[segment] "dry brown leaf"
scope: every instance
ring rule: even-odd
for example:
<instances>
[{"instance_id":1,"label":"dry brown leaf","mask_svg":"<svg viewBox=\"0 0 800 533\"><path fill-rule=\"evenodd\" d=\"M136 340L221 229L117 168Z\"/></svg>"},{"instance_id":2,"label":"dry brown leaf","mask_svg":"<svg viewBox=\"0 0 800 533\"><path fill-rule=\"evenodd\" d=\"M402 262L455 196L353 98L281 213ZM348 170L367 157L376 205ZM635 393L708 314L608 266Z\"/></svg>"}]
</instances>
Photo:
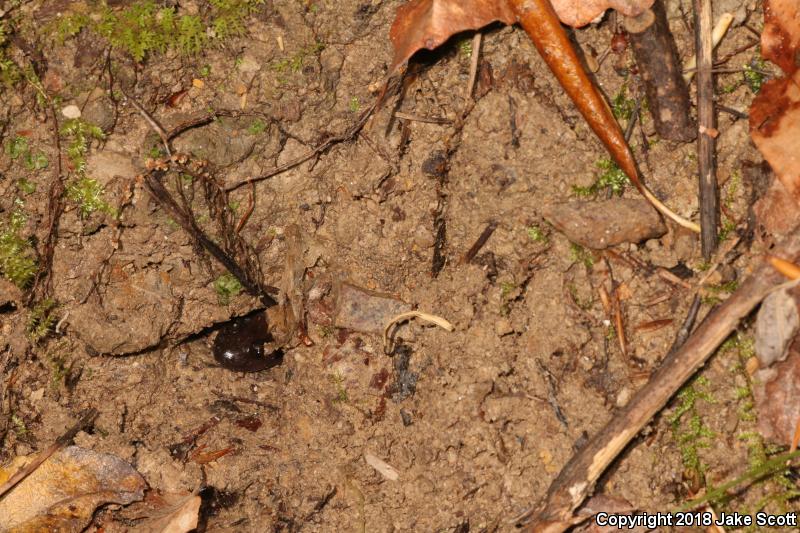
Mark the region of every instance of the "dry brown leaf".
<instances>
[{"instance_id":1,"label":"dry brown leaf","mask_svg":"<svg viewBox=\"0 0 800 533\"><path fill-rule=\"evenodd\" d=\"M389 34L395 51L390 73L394 72L397 67L406 61L418 50L424 48L432 50L441 45L454 34L468 30L476 30L495 21L501 21L508 25L516 22L516 18L506 2L493 0L411 0L397 9L396 16Z\"/></svg>"},{"instance_id":2,"label":"dry brown leaf","mask_svg":"<svg viewBox=\"0 0 800 533\"><path fill-rule=\"evenodd\" d=\"M122 515L127 520L136 522L136 533L184 533L194 530L197 526L202 499L199 495L188 493L161 493L153 491L148 493L146 500L134 504L123 510Z\"/></svg>"},{"instance_id":3,"label":"dry brown leaf","mask_svg":"<svg viewBox=\"0 0 800 533\"><path fill-rule=\"evenodd\" d=\"M74 532L82 531L90 521L96 508L107 503L127 504L142 499L146 483L139 473L125 461L113 455L99 453L72 445L57 452L17 485L0 500L0 533L10 531L17 533L45 531ZM32 457L18 457L10 464L0 469L0 483L30 461Z\"/></svg>"},{"instance_id":4,"label":"dry brown leaf","mask_svg":"<svg viewBox=\"0 0 800 533\"><path fill-rule=\"evenodd\" d=\"M800 3L796 0L767 0L764 7L765 15L765 26L762 36L762 55L782 68L787 77L768 81L763 86L750 107L750 130L752 139L792 198L800 204L800 73L795 58L800 50Z\"/></svg>"},{"instance_id":5,"label":"dry brown leaf","mask_svg":"<svg viewBox=\"0 0 800 533\"><path fill-rule=\"evenodd\" d=\"M796 0L766 0L764 6L764 15L765 23L761 38L762 56L777 65L787 74L793 74L798 68L795 59L797 50L800 49L800 3Z\"/></svg>"},{"instance_id":6,"label":"dry brown leaf","mask_svg":"<svg viewBox=\"0 0 800 533\"><path fill-rule=\"evenodd\" d=\"M551 0L551 3L559 18L563 23L575 27L584 26L595 19L610 8L616 9L626 16L636 16L652 6L655 0Z\"/></svg>"},{"instance_id":7,"label":"dry brown leaf","mask_svg":"<svg viewBox=\"0 0 800 533\"><path fill-rule=\"evenodd\" d=\"M498 21L508 24L515 24L517 19L510 8L509 2L502 0L411 0L398 8L390 33L395 53L389 73L393 73L398 66L406 61L417 51L423 48L432 50L439 46L452 36L463 31L479 29L493 22ZM553 7L561 22L576 27L586 25L608 9L613 8L628 16L636 16L651 6L654 0L551 0Z\"/></svg>"}]
</instances>

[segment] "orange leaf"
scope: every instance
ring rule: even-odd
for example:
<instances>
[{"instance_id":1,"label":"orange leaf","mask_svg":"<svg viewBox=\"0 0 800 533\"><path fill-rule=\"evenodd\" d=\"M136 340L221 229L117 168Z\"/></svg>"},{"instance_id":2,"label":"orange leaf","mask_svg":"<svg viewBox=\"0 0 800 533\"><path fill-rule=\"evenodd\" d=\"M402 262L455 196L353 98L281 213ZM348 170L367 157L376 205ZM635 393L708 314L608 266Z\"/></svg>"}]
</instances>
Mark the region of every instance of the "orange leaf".
<instances>
[{"instance_id":1,"label":"orange leaf","mask_svg":"<svg viewBox=\"0 0 800 533\"><path fill-rule=\"evenodd\" d=\"M784 78L772 80L764 84L751 105L749 116L751 138L794 200L800 204L800 109L800 71L795 59L800 51L800 3L796 0L767 0L764 7L765 25L762 35L762 56L782 68L786 74Z\"/></svg>"},{"instance_id":2,"label":"orange leaf","mask_svg":"<svg viewBox=\"0 0 800 533\"><path fill-rule=\"evenodd\" d=\"M655 0L551 0L552 6L562 23L575 27L581 27L594 20L608 9L613 8L628 16L636 16L652 6Z\"/></svg>"},{"instance_id":3,"label":"orange leaf","mask_svg":"<svg viewBox=\"0 0 800 533\"><path fill-rule=\"evenodd\" d=\"M506 2L493 0L411 0L397 9L396 16L389 34L395 51L390 73L394 72L398 66L406 61L418 50L424 48L432 50L441 45L454 34L468 30L476 30L495 21L501 21L508 25L516 22L516 18Z\"/></svg>"}]
</instances>

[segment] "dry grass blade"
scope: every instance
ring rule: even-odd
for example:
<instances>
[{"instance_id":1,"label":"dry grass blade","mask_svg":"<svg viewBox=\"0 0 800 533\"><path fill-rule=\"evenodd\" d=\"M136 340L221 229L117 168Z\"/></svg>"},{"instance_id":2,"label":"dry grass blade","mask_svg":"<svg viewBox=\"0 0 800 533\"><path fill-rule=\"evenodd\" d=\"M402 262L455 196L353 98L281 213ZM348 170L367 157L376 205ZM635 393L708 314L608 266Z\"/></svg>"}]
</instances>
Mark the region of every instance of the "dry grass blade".
<instances>
[{"instance_id":1,"label":"dry grass blade","mask_svg":"<svg viewBox=\"0 0 800 533\"><path fill-rule=\"evenodd\" d=\"M417 318L434 324L448 331L452 332L456 329L450 322L443 318L438 316L418 311L410 311L398 315L389 320L385 327L383 336L384 352L388 354L393 351L393 346L389 334L392 327L399 323L412 318Z\"/></svg>"}]
</instances>

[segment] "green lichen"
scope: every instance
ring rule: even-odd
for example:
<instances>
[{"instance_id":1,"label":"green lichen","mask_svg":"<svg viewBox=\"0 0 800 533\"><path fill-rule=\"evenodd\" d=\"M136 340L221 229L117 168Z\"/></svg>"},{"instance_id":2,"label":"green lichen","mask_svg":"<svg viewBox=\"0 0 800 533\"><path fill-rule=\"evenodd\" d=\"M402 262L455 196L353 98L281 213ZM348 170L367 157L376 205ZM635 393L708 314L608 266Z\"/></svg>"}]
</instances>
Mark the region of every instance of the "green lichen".
<instances>
[{"instance_id":1,"label":"green lichen","mask_svg":"<svg viewBox=\"0 0 800 533\"><path fill-rule=\"evenodd\" d=\"M578 262L583 264L587 269L591 269L593 267L595 259L592 253L581 246L575 243L570 243L570 259L574 262Z\"/></svg>"},{"instance_id":2,"label":"green lichen","mask_svg":"<svg viewBox=\"0 0 800 533\"><path fill-rule=\"evenodd\" d=\"M19 160L29 170L40 170L45 168L49 165L49 161L44 153L40 151L31 151L28 140L25 136L16 135L7 141L5 148L5 153L13 160Z\"/></svg>"},{"instance_id":3,"label":"green lichen","mask_svg":"<svg viewBox=\"0 0 800 533\"><path fill-rule=\"evenodd\" d=\"M580 197L594 196L604 191L607 191L614 195L621 196L626 187L630 182L628 176L610 159L602 159L595 164L603 172L593 184L587 187L573 186L573 193Z\"/></svg>"},{"instance_id":4,"label":"green lichen","mask_svg":"<svg viewBox=\"0 0 800 533\"><path fill-rule=\"evenodd\" d=\"M611 106L614 117L618 119L627 121L630 120L636 107L636 100L628 96L627 84L623 84L617 94L613 97Z\"/></svg>"},{"instance_id":5,"label":"green lichen","mask_svg":"<svg viewBox=\"0 0 800 533\"><path fill-rule=\"evenodd\" d=\"M252 135L258 135L263 133L267 130L267 125L264 121L260 119L256 119L247 129L248 133Z\"/></svg>"},{"instance_id":6,"label":"green lichen","mask_svg":"<svg viewBox=\"0 0 800 533\"><path fill-rule=\"evenodd\" d=\"M56 322L57 303L52 299L48 298L36 304L31 310L27 326L27 334L32 343L36 344L46 337L52 330Z\"/></svg>"},{"instance_id":7,"label":"green lichen","mask_svg":"<svg viewBox=\"0 0 800 533\"><path fill-rule=\"evenodd\" d=\"M25 225L27 218L23 210L24 204L21 200L17 199L13 210L7 223L0 225L0 270L5 278L21 288L27 287L35 276L37 269L37 264L33 247L29 239L23 237L21 233Z\"/></svg>"},{"instance_id":8,"label":"green lichen","mask_svg":"<svg viewBox=\"0 0 800 533\"><path fill-rule=\"evenodd\" d=\"M699 451L704 448L709 448L715 435L704 423L698 411L699 402L715 403L714 399L707 390L709 383L705 377L699 376L682 388L677 396L678 404L674 412L668 419L671 426L674 438L679 447L686 478L699 480L701 486L705 486L705 474L706 466L702 463Z\"/></svg>"},{"instance_id":9,"label":"green lichen","mask_svg":"<svg viewBox=\"0 0 800 533\"><path fill-rule=\"evenodd\" d=\"M22 73L19 67L8 55L8 47L9 43L8 36L10 32L6 21L0 20L0 88L10 88L22 79Z\"/></svg>"},{"instance_id":10,"label":"green lichen","mask_svg":"<svg viewBox=\"0 0 800 533\"><path fill-rule=\"evenodd\" d=\"M288 58L281 59L273 62L271 66L272 70L279 73L285 73L289 71L296 73L301 70L307 58L311 57L321 52L326 47L321 43L317 43L311 46L303 48Z\"/></svg>"},{"instance_id":11,"label":"green lichen","mask_svg":"<svg viewBox=\"0 0 800 533\"><path fill-rule=\"evenodd\" d=\"M232 298L240 294L243 288L238 279L229 273L221 274L214 282L213 285L214 289L217 294L220 305L228 305Z\"/></svg>"},{"instance_id":12,"label":"green lichen","mask_svg":"<svg viewBox=\"0 0 800 533\"><path fill-rule=\"evenodd\" d=\"M548 244L548 236L542 228L537 225L533 225L526 228L526 232L531 241L542 244Z\"/></svg>"},{"instance_id":13,"label":"green lichen","mask_svg":"<svg viewBox=\"0 0 800 533\"><path fill-rule=\"evenodd\" d=\"M105 138L103 131L97 126L86 122L80 119L70 119L63 123L60 133L68 139L66 153L73 167L74 179L67 185L66 192L67 198L76 203L83 218L87 217L98 210L114 216L116 212L103 197L104 190L97 180L87 175L86 170L86 156L93 140L101 140Z\"/></svg>"},{"instance_id":14,"label":"green lichen","mask_svg":"<svg viewBox=\"0 0 800 533\"><path fill-rule=\"evenodd\" d=\"M246 34L246 18L263 4L265 0L208 0L200 15L180 14L175 7L165 7L153 0L139 0L119 10L103 7L90 13L73 13L62 16L56 24L55 33L61 43L85 30L100 36L115 48L125 51L135 60L141 63L148 57L173 49L185 55L197 54L211 44L219 44L232 37Z\"/></svg>"},{"instance_id":15,"label":"green lichen","mask_svg":"<svg viewBox=\"0 0 800 533\"><path fill-rule=\"evenodd\" d=\"M743 66L743 78L744 82L753 93L757 94L760 90L766 80L767 76L765 74L767 68L768 68L765 60L761 58L759 51L753 57L749 63Z\"/></svg>"}]
</instances>

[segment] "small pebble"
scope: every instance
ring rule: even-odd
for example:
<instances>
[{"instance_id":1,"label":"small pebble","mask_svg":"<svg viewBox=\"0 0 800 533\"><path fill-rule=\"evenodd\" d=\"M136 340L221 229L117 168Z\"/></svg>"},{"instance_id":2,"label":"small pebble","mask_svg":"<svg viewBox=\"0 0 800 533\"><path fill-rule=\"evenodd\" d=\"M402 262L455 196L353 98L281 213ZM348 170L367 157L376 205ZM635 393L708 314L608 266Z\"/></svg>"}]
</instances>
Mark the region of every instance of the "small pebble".
<instances>
[{"instance_id":1,"label":"small pebble","mask_svg":"<svg viewBox=\"0 0 800 533\"><path fill-rule=\"evenodd\" d=\"M500 337L513 333L514 330L509 320L502 318L495 322L494 326L495 332Z\"/></svg>"},{"instance_id":2,"label":"small pebble","mask_svg":"<svg viewBox=\"0 0 800 533\"><path fill-rule=\"evenodd\" d=\"M69 119L76 119L81 117L81 111L79 107L73 104L64 107L61 111L63 116Z\"/></svg>"}]
</instances>

